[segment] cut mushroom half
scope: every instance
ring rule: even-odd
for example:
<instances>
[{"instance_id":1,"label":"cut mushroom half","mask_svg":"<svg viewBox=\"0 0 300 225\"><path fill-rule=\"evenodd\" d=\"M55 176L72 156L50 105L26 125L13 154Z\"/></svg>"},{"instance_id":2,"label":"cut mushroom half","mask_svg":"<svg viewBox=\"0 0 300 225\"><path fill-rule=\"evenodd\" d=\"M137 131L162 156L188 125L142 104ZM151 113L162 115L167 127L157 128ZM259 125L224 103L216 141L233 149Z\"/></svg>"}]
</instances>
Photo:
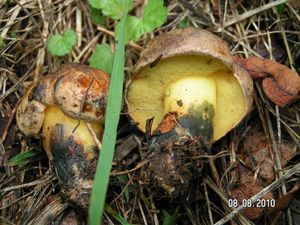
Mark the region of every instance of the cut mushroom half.
<instances>
[{"instance_id":1,"label":"cut mushroom half","mask_svg":"<svg viewBox=\"0 0 300 225\"><path fill-rule=\"evenodd\" d=\"M206 143L211 143L221 138L238 124L250 110L252 103L253 84L249 74L238 65L234 64L227 44L218 37L207 31L195 28L185 28L171 31L154 38L143 51L137 65L132 79L128 82L126 99L129 115L142 132L146 132L146 121L153 118L152 129L163 133L171 130L175 127L194 139L202 139ZM171 122L168 130L164 120L170 117L167 115L173 115L176 125Z\"/></svg>"},{"instance_id":2,"label":"cut mushroom half","mask_svg":"<svg viewBox=\"0 0 300 225\"><path fill-rule=\"evenodd\" d=\"M250 75L233 61L227 44L218 37L207 31L196 28L187 28L170 31L154 38L142 52L133 74L126 87L126 101L128 114L141 131L146 132L153 130L150 146L150 160L149 169L156 184L173 196L182 195L190 186L191 181L200 175L202 161L199 156L210 147L212 143L218 140L239 124L251 109L253 98L253 84Z\"/></svg>"}]
</instances>

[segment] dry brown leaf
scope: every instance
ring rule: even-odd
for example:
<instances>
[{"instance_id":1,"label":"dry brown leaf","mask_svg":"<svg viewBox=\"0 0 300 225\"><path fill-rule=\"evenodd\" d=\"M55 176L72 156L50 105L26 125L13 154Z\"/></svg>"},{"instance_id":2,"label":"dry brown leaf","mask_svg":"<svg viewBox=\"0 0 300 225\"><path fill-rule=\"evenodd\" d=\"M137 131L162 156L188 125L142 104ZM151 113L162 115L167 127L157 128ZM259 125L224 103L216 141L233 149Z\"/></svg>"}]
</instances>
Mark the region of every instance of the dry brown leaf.
<instances>
[{"instance_id":1,"label":"dry brown leaf","mask_svg":"<svg viewBox=\"0 0 300 225\"><path fill-rule=\"evenodd\" d=\"M235 187L231 190L230 190L232 198L237 200L239 204L243 204L243 201L248 201L253 196L262 190L264 187L261 182L257 181L259 180L254 179L253 173L249 172L246 168L240 165L239 166L239 171L241 179L240 183ZM242 210L242 214L246 216L246 217L250 219L254 219L259 218L262 214L264 210L264 208L260 207L254 207L256 205L255 202L253 207L248 207L247 207ZM273 195L270 191L269 193L262 197L261 199L263 199L266 201L272 200L274 197Z\"/></svg>"},{"instance_id":2,"label":"dry brown leaf","mask_svg":"<svg viewBox=\"0 0 300 225\"><path fill-rule=\"evenodd\" d=\"M246 59L234 55L233 59L235 62L247 70L251 75L253 79L264 78L262 83L264 91L268 98L279 106L283 107L299 98L298 94L300 90L300 78L298 74L294 71L283 65L275 61L267 59L263 59L256 57L251 57ZM271 75L271 78L266 76Z\"/></svg>"},{"instance_id":3,"label":"dry brown leaf","mask_svg":"<svg viewBox=\"0 0 300 225\"><path fill-rule=\"evenodd\" d=\"M270 142L262 132L255 129L250 129L247 134L242 143L241 148L241 157L244 164L247 168L254 170L258 169L258 173L266 182L271 183L275 178L275 169L274 167L275 163L272 157L270 152L272 147ZM295 145L291 142L283 140L281 146L278 145L278 149L280 153L280 159L281 167L284 168L291 159L296 156L300 152L294 147Z\"/></svg>"}]
</instances>

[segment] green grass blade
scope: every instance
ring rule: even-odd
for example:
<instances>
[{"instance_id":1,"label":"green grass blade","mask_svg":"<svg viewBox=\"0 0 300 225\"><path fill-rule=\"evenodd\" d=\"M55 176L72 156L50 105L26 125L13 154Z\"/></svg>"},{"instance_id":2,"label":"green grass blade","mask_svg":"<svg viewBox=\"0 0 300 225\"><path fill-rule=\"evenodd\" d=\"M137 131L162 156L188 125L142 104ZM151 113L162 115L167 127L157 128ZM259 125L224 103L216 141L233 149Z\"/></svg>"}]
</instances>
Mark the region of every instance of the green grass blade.
<instances>
[{"instance_id":1,"label":"green grass blade","mask_svg":"<svg viewBox=\"0 0 300 225\"><path fill-rule=\"evenodd\" d=\"M19 154L9 159L8 162L10 166L14 166L19 165L25 162L29 159L33 158L33 157L38 155L39 153L39 151L34 149L27 151Z\"/></svg>"},{"instance_id":2,"label":"green grass blade","mask_svg":"<svg viewBox=\"0 0 300 225\"><path fill-rule=\"evenodd\" d=\"M117 132L117 126L119 121L121 106L123 87L124 73L125 51L124 35L125 31L125 24L127 16L126 14L121 21L121 31L118 38L119 41L117 46L110 83L107 108L105 118L105 128L102 143L102 147L99 159L97 166L96 174L94 180L94 184L92 190L89 209L89 225L99 225L101 221L104 207L109 180L113 157L115 145Z\"/></svg>"},{"instance_id":3,"label":"green grass blade","mask_svg":"<svg viewBox=\"0 0 300 225\"><path fill-rule=\"evenodd\" d=\"M121 225L132 225L129 223L120 215L112 208L108 205L105 206L105 211L113 217L119 222L120 222Z\"/></svg>"}]
</instances>

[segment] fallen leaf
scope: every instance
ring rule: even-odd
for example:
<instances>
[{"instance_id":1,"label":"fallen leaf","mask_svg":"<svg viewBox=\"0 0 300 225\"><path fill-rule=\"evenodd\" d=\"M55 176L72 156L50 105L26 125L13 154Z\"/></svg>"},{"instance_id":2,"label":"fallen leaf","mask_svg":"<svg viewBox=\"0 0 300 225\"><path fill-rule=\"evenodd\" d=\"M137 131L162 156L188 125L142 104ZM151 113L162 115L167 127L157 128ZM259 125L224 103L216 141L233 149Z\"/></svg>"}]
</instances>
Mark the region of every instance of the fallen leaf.
<instances>
[{"instance_id":1,"label":"fallen leaf","mask_svg":"<svg viewBox=\"0 0 300 225\"><path fill-rule=\"evenodd\" d=\"M253 173L252 173L244 167L241 165L239 165L239 171L241 180L240 181L234 188L230 190L231 195L232 199L236 199L239 204L239 205L244 204L243 202L247 201L256 194L261 191L264 187L261 182L255 179ZM256 207L252 206L254 207L247 207L243 209L241 211L243 215L250 219L255 219L259 218L262 214L264 210L264 208L260 207ZM270 192L264 196L260 199L271 200L274 198L272 193Z\"/></svg>"},{"instance_id":2,"label":"fallen leaf","mask_svg":"<svg viewBox=\"0 0 300 225\"><path fill-rule=\"evenodd\" d=\"M267 59L263 59L256 57L251 57L246 59L234 55L233 59L236 63L247 70L251 75L253 79L264 78L262 83L263 89L265 93L270 100L275 103L281 107L283 107L292 102L299 99L300 83L300 78L298 74L294 71L283 65L275 61ZM270 75L273 77L266 77Z\"/></svg>"},{"instance_id":3,"label":"fallen leaf","mask_svg":"<svg viewBox=\"0 0 300 225\"><path fill-rule=\"evenodd\" d=\"M254 128L249 130L241 144L241 148L240 152L241 154L241 158L243 162L246 167L252 170L258 170L258 175L262 178L268 183L271 183L275 178L275 169L274 167L275 163L271 155L272 147L270 142L264 134L264 133ZM297 149L293 143L282 139L282 144L277 146L280 153L280 159L281 167L284 168L291 159L300 153Z\"/></svg>"}]
</instances>

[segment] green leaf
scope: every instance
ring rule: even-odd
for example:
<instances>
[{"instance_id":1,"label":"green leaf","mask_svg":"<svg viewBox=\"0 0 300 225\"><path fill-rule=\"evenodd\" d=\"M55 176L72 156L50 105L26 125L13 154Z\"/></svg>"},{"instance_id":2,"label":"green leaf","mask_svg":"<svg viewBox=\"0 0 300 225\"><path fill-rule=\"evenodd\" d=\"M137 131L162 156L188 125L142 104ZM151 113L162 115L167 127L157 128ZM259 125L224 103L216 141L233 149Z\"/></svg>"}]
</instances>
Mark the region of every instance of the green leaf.
<instances>
[{"instance_id":1,"label":"green leaf","mask_svg":"<svg viewBox=\"0 0 300 225\"><path fill-rule=\"evenodd\" d=\"M280 15L284 12L285 6L285 4L279 4L281 5L277 5L275 8L275 11Z\"/></svg>"},{"instance_id":2,"label":"green leaf","mask_svg":"<svg viewBox=\"0 0 300 225\"><path fill-rule=\"evenodd\" d=\"M2 36L0 36L0 47L1 49L4 45L4 40Z\"/></svg>"},{"instance_id":3,"label":"green leaf","mask_svg":"<svg viewBox=\"0 0 300 225\"><path fill-rule=\"evenodd\" d=\"M104 25L106 21L106 18L103 14L102 16L101 10L95 8L91 8L91 10L92 22L96 24L97 25Z\"/></svg>"},{"instance_id":4,"label":"green leaf","mask_svg":"<svg viewBox=\"0 0 300 225\"><path fill-rule=\"evenodd\" d=\"M102 12L104 15L114 19L120 19L133 8L133 0L102 0L101 2L101 6Z\"/></svg>"},{"instance_id":5,"label":"green leaf","mask_svg":"<svg viewBox=\"0 0 300 225\"><path fill-rule=\"evenodd\" d=\"M76 43L76 34L73 30L69 29L63 34L65 35L62 36L58 34L57 34L51 37L48 43L47 48L49 52L53 55L57 56L61 56L65 55L70 52Z\"/></svg>"},{"instance_id":6,"label":"green leaf","mask_svg":"<svg viewBox=\"0 0 300 225\"><path fill-rule=\"evenodd\" d=\"M168 225L172 224L173 219L171 215L165 210L164 209L162 210L163 214L163 225Z\"/></svg>"},{"instance_id":7,"label":"green leaf","mask_svg":"<svg viewBox=\"0 0 300 225\"><path fill-rule=\"evenodd\" d=\"M129 223L120 215L111 207L108 205L105 206L105 211L112 216L119 222L122 224L120 225L130 225L130 223Z\"/></svg>"},{"instance_id":8,"label":"green leaf","mask_svg":"<svg viewBox=\"0 0 300 225\"><path fill-rule=\"evenodd\" d=\"M11 31L9 34L10 37L12 38L16 38L17 37L17 33L15 31Z\"/></svg>"},{"instance_id":9,"label":"green leaf","mask_svg":"<svg viewBox=\"0 0 300 225\"><path fill-rule=\"evenodd\" d=\"M100 69L108 73L109 74L111 74L115 55L111 49L110 45L106 44L97 45L97 46L89 60L89 65L96 68Z\"/></svg>"},{"instance_id":10,"label":"green leaf","mask_svg":"<svg viewBox=\"0 0 300 225\"><path fill-rule=\"evenodd\" d=\"M143 30L142 20L138 18L133 16L129 16L127 20L126 26L125 31L126 29L125 37L125 41L126 43L132 40L136 41L137 40L145 33L144 28ZM118 23L115 28L115 33L117 38L120 31L120 24Z\"/></svg>"},{"instance_id":11,"label":"green leaf","mask_svg":"<svg viewBox=\"0 0 300 225\"><path fill-rule=\"evenodd\" d=\"M126 185L128 183L128 179L126 175L120 175L117 177L120 183ZM126 202L130 201L129 200L129 190L127 186L123 192L124 192L125 199L126 197Z\"/></svg>"},{"instance_id":12,"label":"green leaf","mask_svg":"<svg viewBox=\"0 0 300 225\"><path fill-rule=\"evenodd\" d=\"M35 156L39 154L39 152L40 151L32 149L34 150L30 150L19 154L9 159L8 162L10 166L15 166L25 162L27 160L34 157Z\"/></svg>"},{"instance_id":13,"label":"green leaf","mask_svg":"<svg viewBox=\"0 0 300 225\"><path fill-rule=\"evenodd\" d=\"M92 190L90 199L89 214L89 225L99 225L101 221L105 203L107 188L108 188L110 172L112 166L112 162L114 153L117 132L117 128L119 121L121 109L123 87L124 75L125 51L125 26L126 22L127 14L125 14L120 23L121 23L120 32L118 38L118 42L111 77L108 96L106 113L105 120L105 128L103 136L102 145L98 162Z\"/></svg>"},{"instance_id":14,"label":"green leaf","mask_svg":"<svg viewBox=\"0 0 300 225\"><path fill-rule=\"evenodd\" d=\"M88 2L90 5L91 6L96 9L101 9L101 2L104 0L88 0Z\"/></svg>"},{"instance_id":15,"label":"green leaf","mask_svg":"<svg viewBox=\"0 0 300 225\"><path fill-rule=\"evenodd\" d=\"M160 26L166 21L167 15L167 8L163 6L163 0L149 0L147 5L145 7L144 11L143 26L146 32L150 32L154 29Z\"/></svg>"},{"instance_id":16,"label":"green leaf","mask_svg":"<svg viewBox=\"0 0 300 225\"><path fill-rule=\"evenodd\" d=\"M183 28L191 26L189 22L190 21L183 19L185 20L181 20L178 25L178 28Z\"/></svg>"},{"instance_id":17,"label":"green leaf","mask_svg":"<svg viewBox=\"0 0 300 225\"><path fill-rule=\"evenodd\" d=\"M163 6L163 0L149 0L147 5L145 6L144 13L144 17L142 18L138 18L133 16L129 16L126 24L126 28L125 41L126 43L131 40L136 41L146 32L150 32L156 28L160 26L166 21L167 15L167 11L166 7ZM120 27L119 24L117 24L115 29L115 33L117 37L120 31Z\"/></svg>"}]
</instances>

